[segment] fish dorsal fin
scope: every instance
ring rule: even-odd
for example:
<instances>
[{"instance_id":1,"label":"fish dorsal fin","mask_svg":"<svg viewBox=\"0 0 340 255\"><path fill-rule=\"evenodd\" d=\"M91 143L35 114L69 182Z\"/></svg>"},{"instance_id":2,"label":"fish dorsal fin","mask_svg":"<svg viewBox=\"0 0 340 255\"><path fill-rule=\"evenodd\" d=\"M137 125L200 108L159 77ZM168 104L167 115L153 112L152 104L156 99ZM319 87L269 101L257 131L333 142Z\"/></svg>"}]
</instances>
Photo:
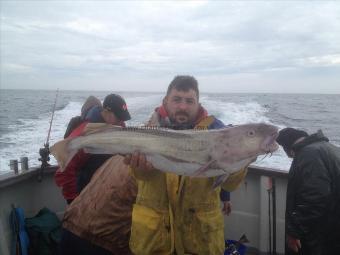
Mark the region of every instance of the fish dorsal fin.
<instances>
[{"instance_id":1,"label":"fish dorsal fin","mask_svg":"<svg viewBox=\"0 0 340 255\"><path fill-rule=\"evenodd\" d=\"M152 127L145 126L137 127L123 127L100 123L90 123L86 125L84 132L85 135L98 133L103 132L108 132L112 131L119 132L129 132L129 131L142 134L146 134L158 136L177 138L181 139L188 138L192 137L193 132L183 131L179 131L152 126Z\"/></svg>"},{"instance_id":2,"label":"fish dorsal fin","mask_svg":"<svg viewBox=\"0 0 340 255\"><path fill-rule=\"evenodd\" d=\"M182 139L180 138L188 138L192 137L192 133L188 132L185 132L174 130L152 126L145 126L141 127L130 127L122 128L122 131L130 131L145 134L160 136L176 138Z\"/></svg>"}]
</instances>

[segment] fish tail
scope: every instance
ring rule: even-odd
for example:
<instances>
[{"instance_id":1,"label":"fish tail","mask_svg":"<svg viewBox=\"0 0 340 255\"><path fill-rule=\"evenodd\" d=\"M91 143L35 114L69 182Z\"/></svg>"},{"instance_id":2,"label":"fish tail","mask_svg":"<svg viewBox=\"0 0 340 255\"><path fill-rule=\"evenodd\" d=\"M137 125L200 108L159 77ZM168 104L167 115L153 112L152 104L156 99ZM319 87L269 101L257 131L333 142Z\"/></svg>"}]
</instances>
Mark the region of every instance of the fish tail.
<instances>
[{"instance_id":1,"label":"fish tail","mask_svg":"<svg viewBox=\"0 0 340 255\"><path fill-rule=\"evenodd\" d=\"M50 152L56 159L59 165L61 171L64 171L69 162L74 156L77 152L77 150L73 150L69 151L68 146L71 139L65 139L56 143L52 146L50 148Z\"/></svg>"}]
</instances>

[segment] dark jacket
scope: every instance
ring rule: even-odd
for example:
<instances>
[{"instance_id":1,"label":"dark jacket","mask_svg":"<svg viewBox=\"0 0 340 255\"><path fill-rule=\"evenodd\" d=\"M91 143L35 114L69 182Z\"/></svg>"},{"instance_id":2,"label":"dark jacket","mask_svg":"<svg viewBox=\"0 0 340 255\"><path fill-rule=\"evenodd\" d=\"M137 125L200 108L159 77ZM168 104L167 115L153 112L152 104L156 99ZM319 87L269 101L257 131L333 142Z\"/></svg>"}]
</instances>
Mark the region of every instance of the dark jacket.
<instances>
[{"instance_id":1,"label":"dark jacket","mask_svg":"<svg viewBox=\"0 0 340 255\"><path fill-rule=\"evenodd\" d=\"M77 190L79 194L83 189L90 181L93 175L98 168L108 159L113 155L103 154L88 154L88 158L86 164L84 164L80 170L77 175ZM105 120L101 117L101 112L103 108L100 106L95 106L90 109L89 110L84 118L86 122L93 123L105 123Z\"/></svg>"},{"instance_id":2,"label":"dark jacket","mask_svg":"<svg viewBox=\"0 0 340 255\"><path fill-rule=\"evenodd\" d=\"M66 139L73 131L74 130L81 125L84 121L84 120L81 116L77 116L72 118L71 119L68 124L67 128L64 135L64 139Z\"/></svg>"},{"instance_id":3,"label":"dark jacket","mask_svg":"<svg viewBox=\"0 0 340 255\"><path fill-rule=\"evenodd\" d=\"M295 154L289 173L289 177L287 189L286 216L286 230L287 234L301 240L303 254L340 254L339 247L335 247L335 243L339 243L340 230L340 148L329 143L327 139L320 130L318 133L306 137L303 141L299 142L292 147ZM332 250L326 251L329 247Z\"/></svg>"}]
</instances>

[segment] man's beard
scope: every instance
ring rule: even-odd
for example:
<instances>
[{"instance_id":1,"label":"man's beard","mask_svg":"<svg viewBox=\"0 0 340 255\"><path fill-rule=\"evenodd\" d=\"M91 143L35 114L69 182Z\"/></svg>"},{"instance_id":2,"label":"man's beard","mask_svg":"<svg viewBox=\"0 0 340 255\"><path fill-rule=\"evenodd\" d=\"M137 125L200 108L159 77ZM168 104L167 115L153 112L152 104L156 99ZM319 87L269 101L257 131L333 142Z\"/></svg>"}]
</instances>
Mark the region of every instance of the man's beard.
<instances>
[{"instance_id":1,"label":"man's beard","mask_svg":"<svg viewBox=\"0 0 340 255\"><path fill-rule=\"evenodd\" d=\"M170 126L169 128L177 130L193 129L195 125L193 121L190 118L189 114L183 111L178 111L180 112L176 112L174 118L169 116L171 128ZM175 119L177 119L177 115L179 115L186 116L187 120L186 122L179 122Z\"/></svg>"}]
</instances>

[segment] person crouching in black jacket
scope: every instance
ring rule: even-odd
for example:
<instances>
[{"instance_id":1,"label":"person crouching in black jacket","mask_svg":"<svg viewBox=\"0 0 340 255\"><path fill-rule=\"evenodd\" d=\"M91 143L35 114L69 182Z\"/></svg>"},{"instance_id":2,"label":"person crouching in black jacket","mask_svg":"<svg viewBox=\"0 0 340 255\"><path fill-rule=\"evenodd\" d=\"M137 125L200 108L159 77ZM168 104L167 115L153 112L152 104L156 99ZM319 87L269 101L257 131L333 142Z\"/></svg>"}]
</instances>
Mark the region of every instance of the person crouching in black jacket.
<instances>
[{"instance_id":1,"label":"person crouching in black jacket","mask_svg":"<svg viewBox=\"0 0 340 255\"><path fill-rule=\"evenodd\" d=\"M324 136L321 130L314 134L310 135L303 131L291 128L285 128L279 132L277 142L282 146L288 157L294 158L289 171L289 176L287 190L286 211L285 218L287 241L287 245L290 250L285 254L292 254L292 251L299 254L306 255L323 255L340 254L340 148L330 144L328 138Z\"/></svg>"}]
</instances>

